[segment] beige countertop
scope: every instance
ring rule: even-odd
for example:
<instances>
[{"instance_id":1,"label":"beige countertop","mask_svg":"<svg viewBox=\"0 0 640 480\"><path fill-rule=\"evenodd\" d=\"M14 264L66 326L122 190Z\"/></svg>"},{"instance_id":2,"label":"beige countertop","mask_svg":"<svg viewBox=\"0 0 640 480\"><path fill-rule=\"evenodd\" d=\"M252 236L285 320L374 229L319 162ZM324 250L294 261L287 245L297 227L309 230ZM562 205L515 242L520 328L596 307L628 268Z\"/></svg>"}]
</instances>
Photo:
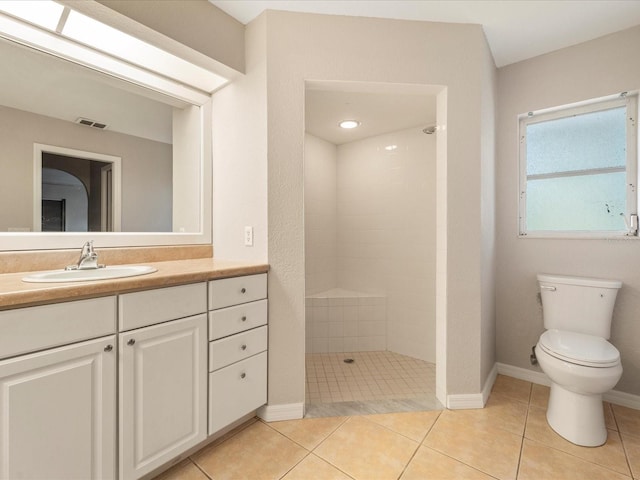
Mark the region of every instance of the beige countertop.
<instances>
[{"instance_id":1,"label":"beige countertop","mask_svg":"<svg viewBox=\"0 0 640 480\"><path fill-rule=\"evenodd\" d=\"M57 283L27 283L22 281L23 277L32 272L23 272L0 274L0 310L93 297L97 297L139 290L197 282L221 278L268 272L268 265L228 261L210 258L194 259L138 263L155 267L157 272L139 276L107 280Z\"/></svg>"}]
</instances>

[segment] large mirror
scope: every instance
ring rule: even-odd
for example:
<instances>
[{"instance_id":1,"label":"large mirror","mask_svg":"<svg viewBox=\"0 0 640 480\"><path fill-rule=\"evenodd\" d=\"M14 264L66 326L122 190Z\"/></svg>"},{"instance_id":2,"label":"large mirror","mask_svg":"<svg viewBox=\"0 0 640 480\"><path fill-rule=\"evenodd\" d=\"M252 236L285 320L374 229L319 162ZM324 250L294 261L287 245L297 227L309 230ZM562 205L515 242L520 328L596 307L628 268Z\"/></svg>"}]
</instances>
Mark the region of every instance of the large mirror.
<instances>
[{"instance_id":1,"label":"large mirror","mask_svg":"<svg viewBox=\"0 0 640 480\"><path fill-rule=\"evenodd\" d=\"M0 81L0 236L0 250L55 248L77 245L80 239L91 238L100 246L111 246L210 243L210 151L208 147L210 105L204 102L190 102L157 88L151 89L0 37L0 57L4 66Z\"/></svg>"}]
</instances>

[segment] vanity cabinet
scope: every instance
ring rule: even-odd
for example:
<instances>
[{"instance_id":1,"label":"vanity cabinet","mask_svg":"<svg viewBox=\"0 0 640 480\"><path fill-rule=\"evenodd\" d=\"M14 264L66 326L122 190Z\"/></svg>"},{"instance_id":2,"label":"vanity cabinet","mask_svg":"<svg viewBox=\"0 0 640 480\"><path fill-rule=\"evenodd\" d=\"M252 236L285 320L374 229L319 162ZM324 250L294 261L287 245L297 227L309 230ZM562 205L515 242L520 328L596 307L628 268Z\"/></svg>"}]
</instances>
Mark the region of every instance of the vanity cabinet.
<instances>
[{"instance_id":1,"label":"vanity cabinet","mask_svg":"<svg viewBox=\"0 0 640 480\"><path fill-rule=\"evenodd\" d=\"M119 335L119 424L120 480L137 479L159 467L206 439L207 435L207 345L206 282L121 295L119 305L121 330L131 328Z\"/></svg>"},{"instance_id":2,"label":"vanity cabinet","mask_svg":"<svg viewBox=\"0 0 640 480\"><path fill-rule=\"evenodd\" d=\"M147 290L91 299L0 311L0 480L31 479L38 478L127 480L138 479L173 461L214 434L265 404L267 400L267 274L258 274Z\"/></svg>"},{"instance_id":3,"label":"vanity cabinet","mask_svg":"<svg viewBox=\"0 0 640 480\"><path fill-rule=\"evenodd\" d=\"M210 281L209 286L209 382L209 435L216 432L267 403L267 274L264 274Z\"/></svg>"},{"instance_id":4,"label":"vanity cabinet","mask_svg":"<svg viewBox=\"0 0 640 480\"><path fill-rule=\"evenodd\" d=\"M115 297L102 298L5 311L0 312L0 413L0 478L4 480L21 478L114 479L116 475L116 376Z\"/></svg>"}]
</instances>

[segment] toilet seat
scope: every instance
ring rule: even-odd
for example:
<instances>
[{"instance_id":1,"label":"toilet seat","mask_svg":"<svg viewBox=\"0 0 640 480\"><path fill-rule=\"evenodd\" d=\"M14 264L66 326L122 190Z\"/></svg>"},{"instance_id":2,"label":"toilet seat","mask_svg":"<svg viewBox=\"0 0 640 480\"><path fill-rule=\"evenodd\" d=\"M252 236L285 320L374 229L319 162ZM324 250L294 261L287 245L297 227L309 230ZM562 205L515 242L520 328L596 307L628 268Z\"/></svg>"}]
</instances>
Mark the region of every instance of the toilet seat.
<instances>
[{"instance_id":1,"label":"toilet seat","mask_svg":"<svg viewBox=\"0 0 640 480\"><path fill-rule=\"evenodd\" d=\"M620 364L620 355L618 350L604 338L596 336L573 332L564 331L552 329L544 332L541 336L538 344L545 352L554 357L567 362L584 366L600 368L612 367Z\"/></svg>"}]
</instances>

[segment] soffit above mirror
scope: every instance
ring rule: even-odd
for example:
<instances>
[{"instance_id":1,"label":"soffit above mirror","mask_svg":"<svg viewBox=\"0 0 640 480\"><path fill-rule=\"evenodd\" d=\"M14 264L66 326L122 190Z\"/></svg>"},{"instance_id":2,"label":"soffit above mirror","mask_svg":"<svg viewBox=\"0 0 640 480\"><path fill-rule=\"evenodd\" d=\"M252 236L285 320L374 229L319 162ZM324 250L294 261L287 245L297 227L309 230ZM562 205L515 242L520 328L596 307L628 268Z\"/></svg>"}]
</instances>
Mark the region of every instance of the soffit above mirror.
<instances>
[{"instance_id":1,"label":"soffit above mirror","mask_svg":"<svg viewBox=\"0 0 640 480\"><path fill-rule=\"evenodd\" d=\"M51 0L3 0L0 4L0 12L6 15L0 18L0 25L5 35L34 47L83 63L90 63L86 53L73 48L75 44L85 45L110 56L159 74L190 87L209 94L227 83L229 79L155 46L136 37L82 13L76 9ZM38 32L23 25L17 25L9 19L19 20L43 31Z\"/></svg>"}]
</instances>

